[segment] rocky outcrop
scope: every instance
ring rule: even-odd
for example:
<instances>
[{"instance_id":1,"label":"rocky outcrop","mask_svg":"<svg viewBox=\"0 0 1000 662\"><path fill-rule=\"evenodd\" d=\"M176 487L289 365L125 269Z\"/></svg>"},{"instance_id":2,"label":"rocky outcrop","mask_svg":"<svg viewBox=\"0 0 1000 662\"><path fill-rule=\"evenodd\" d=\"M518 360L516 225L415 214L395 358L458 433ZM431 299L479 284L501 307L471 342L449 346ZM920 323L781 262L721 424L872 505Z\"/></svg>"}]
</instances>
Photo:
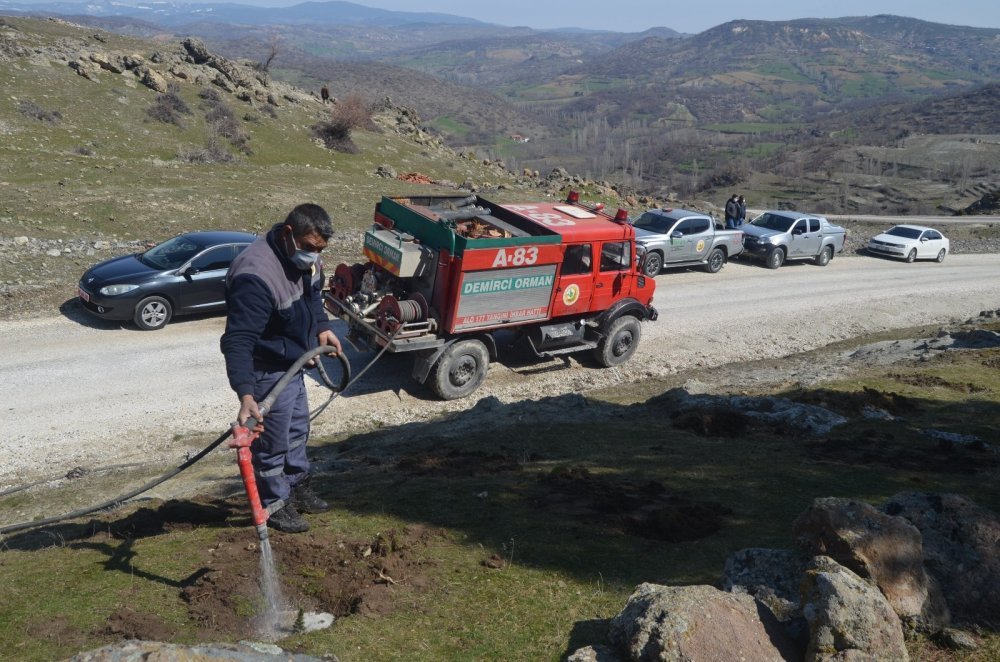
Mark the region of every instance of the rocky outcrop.
<instances>
[{"instance_id":1,"label":"rocky outcrop","mask_svg":"<svg viewBox=\"0 0 1000 662\"><path fill-rule=\"evenodd\" d=\"M916 528L922 537L924 563L930 575L939 582L951 611L957 620L996 628L1000 626L1000 521L995 514L958 495L905 492L893 496L883 504L882 511L888 515L904 519Z\"/></svg>"},{"instance_id":2,"label":"rocky outcrop","mask_svg":"<svg viewBox=\"0 0 1000 662\"><path fill-rule=\"evenodd\" d=\"M168 91L168 84L161 74L147 66L140 66L136 71L141 83L147 87L157 92L164 93Z\"/></svg>"},{"instance_id":3,"label":"rocky outcrop","mask_svg":"<svg viewBox=\"0 0 1000 662\"><path fill-rule=\"evenodd\" d=\"M879 588L897 615L911 627L926 631L939 631L949 620L947 607L935 583L929 579L923 564L924 555L920 531L903 518L886 515L868 504L841 498L816 499L810 508L792 524L798 544L807 554L829 556L864 579L869 580Z\"/></svg>"},{"instance_id":4,"label":"rocky outcrop","mask_svg":"<svg viewBox=\"0 0 1000 662\"><path fill-rule=\"evenodd\" d=\"M863 660L893 662L903 662L908 660L901 621L879 590L830 558L821 556L814 558L806 570L806 581L803 589L804 615L809 625L810 637L805 659L809 662L829 662L849 660Z\"/></svg>"},{"instance_id":5,"label":"rocky outcrop","mask_svg":"<svg viewBox=\"0 0 1000 662\"><path fill-rule=\"evenodd\" d=\"M768 609L748 595L724 592L709 586L672 587L646 583L637 587L620 614L611 621L610 639L634 661L671 661L706 662L729 659L788 661L801 659L797 648Z\"/></svg>"},{"instance_id":6,"label":"rocky outcrop","mask_svg":"<svg viewBox=\"0 0 1000 662\"><path fill-rule=\"evenodd\" d=\"M800 585L809 559L798 552L791 550L756 548L748 548L732 554L726 561L723 572L722 587L725 591L748 594L764 604L784 626L789 635L804 649L808 639L808 631L802 613Z\"/></svg>"},{"instance_id":7,"label":"rocky outcrop","mask_svg":"<svg viewBox=\"0 0 1000 662\"><path fill-rule=\"evenodd\" d=\"M130 640L121 643L111 644L98 649L80 653L69 658L69 662L117 662L125 660L157 660L161 662L179 662L197 660L204 662L272 662L276 660L291 662L320 662L321 658L286 652L277 646L269 644L244 643L234 644L207 644L191 646L149 641ZM331 660L336 661L336 657L324 656L323 660Z\"/></svg>"}]
</instances>

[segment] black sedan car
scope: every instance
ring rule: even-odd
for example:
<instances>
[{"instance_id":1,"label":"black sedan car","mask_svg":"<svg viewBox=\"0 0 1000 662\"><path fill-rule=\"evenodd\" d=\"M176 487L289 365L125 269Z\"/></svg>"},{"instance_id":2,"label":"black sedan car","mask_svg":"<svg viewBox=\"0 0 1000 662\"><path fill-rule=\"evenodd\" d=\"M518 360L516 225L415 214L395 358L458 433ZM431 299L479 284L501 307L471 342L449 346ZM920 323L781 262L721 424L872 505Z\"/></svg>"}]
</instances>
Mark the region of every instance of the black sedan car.
<instances>
[{"instance_id":1,"label":"black sedan car","mask_svg":"<svg viewBox=\"0 0 1000 662\"><path fill-rule=\"evenodd\" d=\"M255 240L257 236L248 233L228 231L207 231L182 234L157 245L144 252L110 259L86 270L79 283L77 294L86 309L96 316L110 320L132 320L141 330L161 329L175 315L225 310L225 280L230 264L239 253Z\"/></svg>"}]
</instances>

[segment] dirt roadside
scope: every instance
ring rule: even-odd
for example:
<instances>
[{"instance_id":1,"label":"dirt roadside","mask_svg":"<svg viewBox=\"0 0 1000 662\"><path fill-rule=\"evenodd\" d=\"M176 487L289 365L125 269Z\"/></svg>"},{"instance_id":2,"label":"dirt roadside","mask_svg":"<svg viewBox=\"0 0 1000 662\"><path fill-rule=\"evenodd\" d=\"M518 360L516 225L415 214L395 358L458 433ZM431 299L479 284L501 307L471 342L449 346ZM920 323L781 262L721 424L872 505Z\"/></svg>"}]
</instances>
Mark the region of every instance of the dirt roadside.
<instances>
[{"instance_id":1,"label":"dirt roadside","mask_svg":"<svg viewBox=\"0 0 1000 662\"><path fill-rule=\"evenodd\" d=\"M959 323L1000 307L1000 254L955 255L943 264L909 264L859 257L838 258L825 268L797 263L773 272L754 264L732 263L716 276L694 271L678 271L660 275L655 303L662 313L658 322L647 324L637 357L619 369L601 370L584 356L541 362L516 349L501 350L501 360L492 366L486 385L474 397L448 403L435 401L427 389L409 380L410 358L387 355L367 373L348 396L334 402L316 422L314 437L339 436L439 417L470 409L487 397L506 403L602 389L630 388L645 381L683 377L720 388L746 389L757 383L791 381L836 374L839 368L814 358L782 359L852 338L901 328ZM0 353L0 400L6 429L0 451L8 460L0 470L0 489L72 470L121 463L178 463L196 448L192 440L211 439L226 428L235 413L235 398L227 386L218 341L225 321L218 317L179 321L160 332L148 333L94 321L73 305L66 305L62 316L0 322L4 343ZM718 377L734 373L723 366L766 359L730 383ZM357 372L372 356L351 351L349 356ZM314 407L326 398L321 387L313 384L311 396Z\"/></svg>"}]
</instances>

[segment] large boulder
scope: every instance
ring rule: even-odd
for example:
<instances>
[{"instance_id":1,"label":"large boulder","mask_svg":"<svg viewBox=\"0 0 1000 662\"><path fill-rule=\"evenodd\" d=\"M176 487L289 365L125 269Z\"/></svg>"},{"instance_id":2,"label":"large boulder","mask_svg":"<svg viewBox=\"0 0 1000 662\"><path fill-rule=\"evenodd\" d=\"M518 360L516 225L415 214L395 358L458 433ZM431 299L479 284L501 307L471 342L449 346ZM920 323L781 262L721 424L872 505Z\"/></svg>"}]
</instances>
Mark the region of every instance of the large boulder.
<instances>
[{"instance_id":1,"label":"large boulder","mask_svg":"<svg viewBox=\"0 0 1000 662\"><path fill-rule=\"evenodd\" d=\"M204 64L210 61L213 57L205 45L200 39L190 37L182 40L182 45L185 50L190 61L196 64Z\"/></svg>"},{"instance_id":2,"label":"large boulder","mask_svg":"<svg viewBox=\"0 0 1000 662\"><path fill-rule=\"evenodd\" d=\"M1000 627L1000 521L996 514L961 496L950 494L943 495L914 492L896 494L883 504L882 510L889 515L903 518L917 528L922 535L924 563L928 571L940 584L949 606L957 620L979 624L994 628Z\"/></svg>"},{"instance_id":3,"label":"large boulder","mask_svg":"<svg viewBox=\"0 0 1000 662\"><path fill-rule=\"evenodd\" d=\"M903 518L890 516L863 502L831 497L816 500L792 525L798 544L806 554L829 556L861 577L874 583L882 592L894 610L909 627L927 631L937 631L951 620L943 597L924 569L922 539L919 531Z\"/></svg>"},{"instance_id":4,"label":"large boulder","mask_svg":"<svg viewBox=\"0 0 1000 662\"><path fill-rule=\"evenodd\" d=\"M157 92L164 93L168 91L168 84L161 74L154 70L146 66L140 66L136 71L141 83L147 87Z\"/></svg>"},{"instance_id":5,"label":"large boulder","mask_svg":"<svg viewBox=\"0 0 1000 662\"><path fill-rule=\"evenodd\" d=\"M810 639L806 654L807 662L843 662L849 660L867 661L904 662L908 659L901 622L883 594L876 588L829 557L818 556L807 567L803 588L803 612L810 629Z\"/></svg>"},{"instance_id":6,"label":"large boulder","mask_svg":"<svg viewBox=\"0 0 1000 662\"><path fill-rule=\"evenodd\" d=\"M723 573L722 587L725 591L748 594L767 606L774 615L785 627L790 636L804 648L809 636L805 621L802 616L800 586L805 569L809 559L798 552L791 550L756 548L747 548L732 554L726 561Z\"/></svg>"},{"instance_id":7,"label":"large boulder","mask_svg":"<svg viewBox=\"0 0 1000 662\"><path fill-rule=\"evenodd\" d=\"M638 586L621 613L612 620L609 634L612 641L635 662L656 661L714 662L720 660L788 661L801 659L801 652L768 609L748 595L724 592L709 586L672 587L645 583Z\"/></svg>"}]
</instances>

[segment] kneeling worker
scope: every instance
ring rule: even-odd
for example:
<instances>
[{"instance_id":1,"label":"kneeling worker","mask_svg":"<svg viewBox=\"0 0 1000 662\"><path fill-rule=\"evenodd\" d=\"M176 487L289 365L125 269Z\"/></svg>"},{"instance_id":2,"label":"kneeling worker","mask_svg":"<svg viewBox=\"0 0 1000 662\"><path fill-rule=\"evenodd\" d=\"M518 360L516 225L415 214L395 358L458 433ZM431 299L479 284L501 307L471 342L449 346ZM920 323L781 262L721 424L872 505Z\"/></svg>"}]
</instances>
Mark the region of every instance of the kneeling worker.
<instances>
[{"instance_id":1,"label":"kneeling worker","mask_svg":"<svg viewBox=\"0 0 1000 662\"><path fill-rule=\"evenodd\" d=\"M301 354L322 344L342 348L322 304L322 264L319 257L333 232L330 217L321 206L304 203L294 208L285 219L245 249L232 263L226 281L227 323L220 343L225 359L228 380L241 401L237 419L242 426L251 417L262 422L258 404ZM329 511L329 505L315 494L309 486L309 463L305 449L310 430L309 405L301 371L279 395L263 422L263 430L251 447L254 471L262 505L267 507L279 501L285 505L270 515L268 525L283 532L305 532L310 526L300 514Z\"/></svg>"}]
</instances>

